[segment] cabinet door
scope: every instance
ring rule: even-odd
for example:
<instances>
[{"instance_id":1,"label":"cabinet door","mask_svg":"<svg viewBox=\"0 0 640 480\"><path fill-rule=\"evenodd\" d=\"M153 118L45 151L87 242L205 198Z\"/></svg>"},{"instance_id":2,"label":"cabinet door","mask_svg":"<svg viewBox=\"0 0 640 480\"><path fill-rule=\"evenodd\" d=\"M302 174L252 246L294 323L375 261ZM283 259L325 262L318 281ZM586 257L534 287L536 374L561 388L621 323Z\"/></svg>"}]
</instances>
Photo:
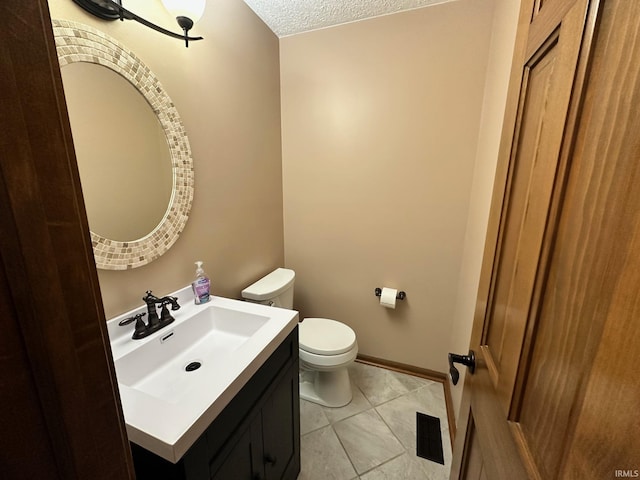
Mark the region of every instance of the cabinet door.
<instances>
[{"instance_id":1,"label":"cabinet door","mask_svg":"<svg viewBox=\"0 0 640 480\"><path fill-rule=\"evenodd\" d=\"M221 455L222 459L214 461L211 465L210 476L211 480L260 480L264 478L264 471L262 459L261 429L260 426L260 414L255 419L240 436L234 445L227 448L225 452Z\"/></svg>"},{"instance_id":2,"label":"cabinet door","mask_svg":"<svg viewBox=\"0 0 640 480\"><path fill-rule=\"evenodd\" d=\"M289 369L267 400L262 409L263 446L264 454L265 476L266 480L279 480L285 478L295 478L299 469L299 454L300 442L299 421L298 366L296 361Z\"/></svg>"}]
</instances>

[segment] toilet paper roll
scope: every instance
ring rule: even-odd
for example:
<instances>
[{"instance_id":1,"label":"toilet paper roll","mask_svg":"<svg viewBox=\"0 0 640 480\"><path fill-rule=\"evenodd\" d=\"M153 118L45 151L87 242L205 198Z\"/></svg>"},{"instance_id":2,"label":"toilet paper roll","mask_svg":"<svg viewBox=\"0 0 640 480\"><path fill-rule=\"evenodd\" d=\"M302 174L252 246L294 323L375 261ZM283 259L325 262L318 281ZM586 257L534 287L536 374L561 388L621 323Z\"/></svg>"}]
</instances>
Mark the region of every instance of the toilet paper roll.
<instances>
[{"instance_id":1,"label":"toilet paper roll","mask_svg":"<svg viewBox=\"0 0 640 480\"><path fill-rule=\"evenodd\" d=\"M387 308L395 309L396 305L397 289L383 287L380 298L380 305Z\"/></svg>"}]
</instances>

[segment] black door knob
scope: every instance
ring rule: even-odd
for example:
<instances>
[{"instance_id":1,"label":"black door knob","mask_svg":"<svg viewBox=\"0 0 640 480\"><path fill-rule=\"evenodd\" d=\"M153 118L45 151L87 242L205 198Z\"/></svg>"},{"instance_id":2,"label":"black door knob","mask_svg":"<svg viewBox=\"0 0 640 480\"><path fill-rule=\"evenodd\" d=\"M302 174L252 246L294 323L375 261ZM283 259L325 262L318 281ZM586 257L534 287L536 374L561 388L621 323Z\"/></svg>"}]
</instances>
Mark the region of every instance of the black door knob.
<instances>
[{"instance_id":1,"label":"black door knob","mask_svg":"<svg viewBox=\"0 0 640 480\"><path fill-rule=\"evenodd\" d=\"M473 374L475 370L475 354L471 349L467 355L462 355L450 353L448 355L449 367L449 371L453 384L457 385L459 378L459 372L454 365L454 363L459 363L468 367L471 374Z\"/></svg>"}]
</instances>

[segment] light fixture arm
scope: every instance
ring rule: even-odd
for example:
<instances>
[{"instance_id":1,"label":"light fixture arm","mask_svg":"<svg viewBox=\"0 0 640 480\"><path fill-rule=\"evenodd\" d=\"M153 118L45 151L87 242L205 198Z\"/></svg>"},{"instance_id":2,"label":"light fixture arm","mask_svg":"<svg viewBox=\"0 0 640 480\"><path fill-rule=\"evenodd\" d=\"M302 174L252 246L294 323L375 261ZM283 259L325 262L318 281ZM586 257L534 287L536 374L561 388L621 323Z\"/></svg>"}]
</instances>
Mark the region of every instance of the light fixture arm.
<instances>
[{"instance_id":1,"label":"light fixture arm","mask_svg":"<svg viewBox=\"0 0 640 480\"><path fill-rule=\"evenodd\" d=\"M193 27L193 21L186 17L177 17L178 23L183 30L183 34L175 33L157 25L139 16L123 7L121 0L116 1L112 0L100 0L100 6L91 0L75 0L73 1L87 11L100 18L111 20L119 19L123 21L126 19L133 20L150 28L173 38L184 40L187 48L189 41L195 41L204 39L201 36L195 37L188 36L188 31Z\"/></svg>"}]
</instances>

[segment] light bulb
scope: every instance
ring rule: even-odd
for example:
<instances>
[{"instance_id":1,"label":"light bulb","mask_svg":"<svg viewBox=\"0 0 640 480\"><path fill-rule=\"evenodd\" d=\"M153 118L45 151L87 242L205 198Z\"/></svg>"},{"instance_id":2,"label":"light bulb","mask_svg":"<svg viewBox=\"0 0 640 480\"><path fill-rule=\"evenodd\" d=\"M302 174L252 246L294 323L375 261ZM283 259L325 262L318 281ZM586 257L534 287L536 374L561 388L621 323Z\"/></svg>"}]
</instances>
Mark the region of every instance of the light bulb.
<instances>
[{"instance_id":1,"label":"light bulb","mask_svg":"<svg viewBox=\"0 0 640 480\"><path fill-rule=\"evenodd\" d=\"M205 8L205 0L162 0L165 7L174 17L186 17L193 21L194 23L201 19Z\"/></svg>"}]
</instances>

